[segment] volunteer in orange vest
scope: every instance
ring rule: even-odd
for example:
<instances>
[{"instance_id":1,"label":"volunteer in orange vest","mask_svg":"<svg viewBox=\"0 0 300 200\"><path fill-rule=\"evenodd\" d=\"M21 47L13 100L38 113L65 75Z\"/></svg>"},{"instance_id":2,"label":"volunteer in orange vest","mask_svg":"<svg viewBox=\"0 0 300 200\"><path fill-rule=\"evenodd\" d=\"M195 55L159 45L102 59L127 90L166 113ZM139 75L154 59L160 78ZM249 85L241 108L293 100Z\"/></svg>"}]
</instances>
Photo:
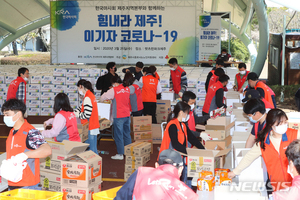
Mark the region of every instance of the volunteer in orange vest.
<instances>
[{"instance_id":1,"label":"volunteer in orange vest","mask_svg":"<svg viewBox=\"0 0 300 200\"><path fill-rule=\"evenodd\" d=\"M274 108L273 104L270 103L260 96L260 94L257 90L251 89L249 90L247 90L245 94L245 98L243 99L242 100L243 104L244 103L250 100L250 99L254 99L256 98L262 100L265 105L265 107L267 111L267 113L270 109L274 109Z\"/></svg>"},{"instance_id":2,"label":"volunteer in orange vest","mask_svg":"<svg viewBox=\"0 0 300 200\"><path fill-rule=\"evenodd\" d=\"M258 80L258 77L256 73L254 72L250 72L247 77L248 83L250 87L246 89L254 89L256 90L261 94L259 95L271 104L276 108L275 96L273 99L272 96L273 92L267 85L262 82Z\"/></svg>"},{"instance_id":3,"label":"volunteer in orange vest","mask_svg":"<svg viewBox=\"0 0 300 200\"><path fill-rule=\"evenodd\" d=\"M241 63L238 65L239 73L236 74L235 79L235 84L234 89L240 93L242 93L244 88L248 85L247 78L247 77L250 72L246 70L246 65L245 63Z\"/></svg>"},{"instance_id":4,"label":"volunteer in orange vest","mask_svg":"<svg viewBox=\"0 0 300 200\"><path fill-rule=\"evenodd\" d=\"M83 96L82 104L78 109L74 110L75 116L81 120L81 124L89 123L89 126L88 139L84 142L90 144L89 149L98 155L97 144L97 136L99 133L100 124L99 123L98 111L97 102L92 85L90 82L84 79L81 79L77 84L78 93L82 96Z\"/></svg>"},{"instance_id":5,"label":"volunteer in orange vest","mask_svg":"<svg viewBox=\"0 0 300 200\"><path fill-rule=\"evenodd\" d=\"M67 140L81 142L77 126L77 122L76 117L70 104L68 96L64 93L60 93L55 96L54 101L54 105L53 110L55 114L54 118L52 118L44 122L44 126L45 130L42 131L42 135L47 138L51 138L54 137L54 140L58 142L62 142L63 140ZM50 130L46 130L46 126L52 124L52 128Z\"/></svg>"},{"instance_id":6,"label":"volunteer in orange vest","mask_svg":"<svg viewBox=\"0 0 300 200\"><path fill-rule=\"evenodd\" d=\"M205 84L205 89L207 93L209 86L217 82L218 77L215 73L215 71L216 69L224 67L224 61L219 59L219 60L216 61L216 64L214 68L208 73L207 78Z\"/></svg>"},{"instance_id":7,"label":"volunteer in orange vest","mask_svg":"<svg viewBox=\"0 0 300 200\"><path fill-rule=\"evenodd\" d=\"M156 67L152 65L147 69L147 71L146 75L140 78L140 82L143 84L142 93L142 98L144 107L143 111L143 115L151 115L152 117L152 123L157 123L156 116L156 104L157 100L156 95L162 92L161 86L159 80L156 78L155 73Z\"/></svg>"},{"instance_id":8,"label":"volunteer in orange vest","mask_svg":"<svg viewBox=\"0 0 300 200\"><path fill-rule=\"evenodd\" d=\"M114 134L114 138L117 148L117 154L110 159L119 160L124 160L124 146L131 144L130 127L130 94L133 94L129 87L131 80L130 76L125 76L123 81L123 83L119 77L113 77L111 81L113 87L101 96L100 101L108 100L112 100L112 108L113 122Z\"/></svg>"},{"instance_id":9,"label":"volunteer in orange vest","mask_svg":"<svg viewBox=\"0 0 300 200\"><path fill-rule=\"evenodd\" d=\"M273 192L272 197L274 197L269 199L271 200L297 200L299 199L300 189L300 140L297 139L292 142L287 148L286 152L285 153L289 163L287 171L291 176L293 178L292 182L292 186L287 190Z\"/></svg>"},{"instance_id":10,"label":"volunteer in orange vest","mask_svg":"<svg viewBox=\"0 0 300 200\"><path fill-rule=\"evenodd\" d=\"M244 105L243 110L245 114L247 114L248 117L250 121L253 125L251 132L246 142L245 148L252 148L255 143L255 139L257 138L258 133L264 129L266 124L266 118L267 114L264 103L259 99L253 98L255 99L251 99Z\"/></svg>"},{"instance_id":11,"label":"volunteer in orange vest","mask_svg":"<svg viewBox=\"0 0 300 200\"><path fill-rule=\"evenodd\" d=\"M9 166L7 171L4 170L3 161L1 167L1 177L8 179L9 190L20 188L29 189L40 190L39 184L40 182L40 158L45 158L52 154L51 147L47 143L41 133L30 124L24 118L24 114L26 110L26 106L22 100L14 99L10 99L3 104L1 110L4 115L3 121L8 127L12 127L6 141L6 150L7 156L6 165L14 165L10 170ZM22 165L26 166L23 171L22 175L21 180L15 180L15 175L20 171L13 171L14 167L18 165Z\"/></svg>"},{"instance_id":12,"label":"volunteer in orange vest","mask_svg":"<svg viewBox=\"0 0 300 200\"><path fill-rule=\"evenodd\" d=\"M124 185L120 189L117 193L114 200L130 200L134 199L145 200L153 199L160 200L169 200L173 199L180 200L198 200L198 195L185 184L179 180L182 173L183 167L183 161L181 155L177 152L171 149L167 149L160 153L159 160L155 164L155 168L149 167L140 167L132 174Z\"/></svg>"},{"instance_id":13,"label":"volunteer in orange vest","mask_svg":"<svg viewBox=\"0 0 300 200\"><path fill-rule=\"evenodd\" d=\"M130 79L130 85L129 87L131 92L130 99L131 110L132 116L142 116L143 112L143 108L142 94L141 90L143 86L143 84L137 80L132 76L132 74L127 72L125 75L124 79Z\"/></svg>"},{"instance_id":14,"label":"volunteer in orange vest","mask_svg":"<svg viewBox=\"0 0 300 200\"><path fill-rule=\"evenodd\" d=\"M168 61L170 68L170 91L174 91L175 95L175 99L177 99L179 97L181 98L183 94L184 91L186 91L187 85L187 78L186 73L178 64L178 62L176 58L172 58Z\"/></svg>"},{"instance_id":15,"label":"volunteer in orange vest","mask_svg":"<svg viewBox=\"0 0 300 200\"><path fill-rule=\"evenodd\" d=\"M7 95L7 100L15 98L21 100L26 104L26 81L28 81L29 77L29 71L27 68L23 67L18 69L18 77L10 83L8 88Z\"/></svg>"},{"instance_id":16,"label":"volunteer in orange vest","mask_svg":"<svg viewBox=\"0 0 300 200\"><path fill-rule=\"evenodd\" d=\"M219 81L208 88L208 92L207 92L204 105L202 111L203 116L208 115L210 115L210 112L217 109L222 107L227 108L226 104L222 103L224 102L224 88L227 84L229 79L229 77L225 74L219 77Z\"/></svg>"},{"instance_id":17,"label":"volunteer in orange vest","mask_svg":"<svg viewBox=\"0 0 300 200\"><path fill-rule=\"evenodd\" d=\"M240 175L244 169L248 167L255 160L261 155L266 166L270 183L269 185L273 191L277 191L291 186L292 176L287 172L289 163L287 158L285 152L289 144L299 137L298 131L294 129L288 128L288 119L284 111L277 109L271 109L267 115L266 122L266 127L260 132L258 134L255 145L252 148L243 158L237 167L231 172L227 176L232 179L236 175Z\"/></svg>"},{"instance_id":18,"label":"volunteer in orange vest","mask_svg":"<svg viewBox=\"0 0 300 200\"><path fill-rule=\"evenodd\" d=\"M199 149L204 149L203 145L200 142L194 135L190 129L185 124L189 119L190 106L186 103L182 102L178 102L175 106L173 112L169 114L169 119L171 119L168 123L165 129L160 149L159 155L163 150L170 149L174 149L179 152L185 155L187 154L186 148L188 148L188 142L189 142L193 145ZM191 187L191 180L188 180L187 175L187 171L186 167L187 163L185 158L184 160L185 164L184 166L184 170L182 175L181 180L185 183L190 187Z\"/></svg>"}]
</instances>

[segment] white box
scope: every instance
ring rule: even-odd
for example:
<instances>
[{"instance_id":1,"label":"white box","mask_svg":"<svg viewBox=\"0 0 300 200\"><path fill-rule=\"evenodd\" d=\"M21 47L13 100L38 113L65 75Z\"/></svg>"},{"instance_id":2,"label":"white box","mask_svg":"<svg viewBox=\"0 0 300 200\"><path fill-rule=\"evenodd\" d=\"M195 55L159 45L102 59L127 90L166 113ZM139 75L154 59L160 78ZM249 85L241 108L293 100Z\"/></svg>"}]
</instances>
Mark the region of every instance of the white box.
<instances>
[{"instance_id":1,"label":"white box","mask_svg":"<svg viewBox=\"0 0 300 200\"><path fill-rule=\"evenodd\" d=\"M40 84L42 79L42 76L31 76L30 81L31 84Z\"/></svg>"},{"instance_id":2,"label":"white box","mask_svg":"<svg viewBox=\"0 0 300 200\"><path fill-rule=\"evenodd\" d=\"M160 79L160 83L162 88L170 88L170 80L168 79Z\"/></svg>"},{"instance_id":3,"label":"white box","mask_svg":"<svg viewBox=\"0 0 300 200\"><path fill-rule=\"evenodd\" d=\"M0 99L2 99L6 100L7 98L7 93L5 92L0 92Z\"/></svg>"},{"instance_id":4,"label":"white box","mask_svg":"<svg viewBox=\"0 0 300 200\"><path fill-rule=\"evenodd\" d=\"M190 79L190 77L187 81L187 87L192 88L196 88L197 84L197 78L193 79Z\"/></svg>"},{"instance_id":5,"label":"white box","mask_svg":"<svg viewBox=\"0 0 300 200\"><path fill-rule=\"evenodd\" d=\"M65 92L67 87L65 86L67 85L54 85L53 90L54 93L64 93Z\"/></svg>"},{"instance_id":6,"label":"white box","mask_svg":"<svg viewBox=\"0 0 300 200\"><path fill-rule=\"evenodd\" d=\"M79 70L77 69L67 69L66 76L67 77L79 77Z\"/></svg>"},{"instance_id":7,"label":"white box","mask_svg":"<svg viewBox=\"0 0 300 200\"><path fill-rule=\"evenodd\" d=\"M40 108L41 106L41 101L39 100L28 100L28 105L27 103L28 107L35 108Z\"/></svg>"},{"instance_id":8,"label":"white box","mask_svg":"<svg viewBox=\"0 0 300 200\"><path fill-rule=\"evenodd\" d=\"M240 99L226 99L226 104L228 108L234 105L232 104L234 103L240 103Z\"/></svg>"},{"instance_id":9,"label":"white box","mask_svg":"<svg viewBox=\"0 0 300 200\"><path fill-rule=\"evenodd\" d=\"M4 76L0 76L0 84L5 84L5 77Z\"/></svg>"},{"instance_id":10,"label":"white box","mask_svg":"<svg viewBox=\"0 0 300 200\"><path fill-rule=\"evenodd\" d=\"M97 79L95 80L95 77L80 77L80 80L85 79L86 81L90 81L92 85L95 85L96 84ZM96 78L97 78L97 77Z\"/></svg>"},{"instance_id":11,"label":"white box","mask_svg":"<svg viewBox=\"0 0 300 200\"><path fill-rule=\"evenodd\" d=\"M70 101L78 101L79 99L78 93L67 93L67 97L68 96Z\"/></svg>"},{"instance_id":12,"label":"white box","mask_svg":"<svg viewBox=\"0 0 300 200\"><path fill-rule=\"evenodd\" d=\"M51 84L42 84L41 87L41 92L53 92L53 85Z\"/></svg>"},{"instance_id":13,"label":"white box","mask_svg":"<svg viewBox=\"0 0 300 200\"><path fill-rule=\"evenodd\" d=\"M111 108L111 104L101 103L97 103L98 111L98 116L101 116L101 118L105 118L109 120L110 120Z\"/></svg>"},{"instance_id":14,"label":"white box","mask_svg":"<svg viewBox=\"0 0 300 200\"><path fill-rule=\"evenodd\" d=\"M7 85L8 84L0 84L0 91L2 92L6 92L8 88Z\"/></svg>"},{"instance_id":15,"label":"white box","mask_svg":"<svg viewBox=\"0 0 300 200\"><path fill-rule=\"evenodd\" d=\"M12 81L16 79L18 77L14 76L5 76L5 82L6 84L10 84L11 82Z\"/></svg>"},{"instance_id":16,"label":"white box","mask_svg":"<svg viewBox=\"0 0 300 200\"><path fill-rule=\"evenodd\" d=\"M205 89L205 81L197 81L197 83L196 88L199 89Z\"/></svg>"},{"instance_id":17,"label":"white box","mask_svg":"<svg viewBox=\"0 0 300 200\"><path fill-rule=\"evenodd\" d=\"M27 86L29 87L27 88L28 92L40 92L41 88L41 85L39 84L28 84Z\"/></svg>"},{"instance_id":18,"label":"white box","mask_svg":"<svg viewBox=\"0 0 300 200\"><path fill-rule=\"evenodd\" d=\"M75 85L67 85L66 90L65 92L70 93L78 93L77 86Z\"/></svg>"},{"instance_id":19,"label":"white box","mask_svg":"<svg viewBox=\"0 0 300 200\"><path fill-rule=\"evenodd\" d=\"M40 114L42 115L40 116L53 116L54 114L53 108L41 108Z\"/></svg>"},{"instance_id":20,"label":"white box","mask_svg":"<svg viewBox=\"0 0 300 200\"><path fill-rule=\"evenodd\" d=\"M41 80L41 84L52 84L53 82L53 76L42 76Z\"/></svg>"},{"instance_id":21,"label":"white box","mask_svg":"<svg viewBox=\"0 0 300 200\"><path fill-rule=\"evenodd\" d=\"M74 109L78 108L79 106L79 105L78 101L70 101L70 106Z\"/></svg>"},{"instance_id":22,"label":"white box","mask_svg":"<svg viewBox=\"0 0 300 200\"><path fill-rule=\"evenodd\" d=\"M29 92L26 97L26 99L31 100L40 100L41 96L41 93L35 93Z\"/></svg>"},{"instance_id":23,"label":"white box","mask_svg":"<svg viewBox=\"0 0 300 200\"><path fill-rule=\"evenodd\" d=\"M53 80L53 84L56 85L65 85L66 83L66 77L54 77Z\"/></svg>"},{"instance_id":24,"label":"white box","mask_svg":"<svg viewBox=\"0 0 300 200\"><path fill-rule=\"evenodd\" d=\"M187 91L191 91L192 92L196 95L197 93L197 89L195 88L187 88Z\"/></svg>"},{"instance_id":25,"label":"white box","mask_svg":"<svg viewBox=\"0 0 300 200\"><path fill-rule=\"evenodd\" d=\"M101 76L102 76L108 73L108 70L106 69L101 69Z\"/></svg>"},{"instance_id":26,"label":"white box","mask_svg":"<svg viewBox=\"0 0 300 200\"><path fill-rule=\"evenodd\" d=\"M66 85L77 85L77 84L80 79L77 77L66 77Z\"/></svg>"},{"instance_id":27,"label":"white box","mask_svg":"<svg viewBox=\"0 0 300 200\"><path fill-rule=\"evenodd\" d=\"M99 77L101 74L101 69L99 68L92 68L91 70L90 68L92 76L97 77Z\"/></svg>"},{"instance_id":28,"label":"white box","mask_svg":"<svg viewBox=\"0 0 300 200\"><path fill-rule=\"evenodd\" d=\"M101 96L101 92L96 91L94 95L95 95L96 99L99 99Z\"/></svg>"},{"instance_id":29,"label":"white box","mask_svg":"<svg viewBox=\"0 0 300 200\"><path fill-rule=\"evenodd\" d=\"M169 89L171 88L162 88L162 92L169 92Z\"/></svg>"},{"instance_id":30,"label":"white box","mask_svg":"<svg viewBox=\"0 0 300 200\"><path fill-rule=\"evenodd\" d=\"M53 76L61 77L65 77L66 75L67 70L63 68L55 68L53 72Z\"/></svg>"},{"instance_id":31,"label":"white box","mask_svg":"<svg viewBox=\"0 0 300 200\"><path fill-rule=\"evenodd\" d=\"M54 99L56 95L56 93L50 92L42 92L41 95L41 100L54 100Z\"/></svg>"},{"instance_id":32,"label":"white box","mask_svg":"<svg viewBox=\"0 0 300 200\"><path fill-rule=\"evenodd\" d=\"M162 92L161 95L161 100L170 100L171 102L174 101L174 92Z\"/></svg>"},{"instance_id":33,"label":"white box","mask_svg":"<svg viewBox=\"0 0 300 200\"><path fill-rule=\"evenodd\" d=\"M79 76L82 77L89 77L94 76L92 74L92 70L88 69L80 69L79 72Z\"/></svg>"},{"instance_id":34,"label":"white box","mask_svg":"<svg viewBox=\"0 0 300 200\"><path fill-rule=\"evenodd\" d=\"M204 89L197 89L197 95L196 93L197 97L205 97L206 95L206 90Z\"/></svg>"},{"instance_id":35,"label":"white box","mask_svg":"<svg viewBox=\"0 0 300 200\"><path fill-rule=\"evenodd\" d=\"M235 131L242 132L248 132L252 130L253 124L252 126L249 122L245 121L236 121L235 124Z\"/></svg>"},{"instance_id":36,"label":"white box","mask_svg":"<svg viewBox=\"0 0 300 200\"><path fill-rule=\"evenodd\" d=\"M54 104L54 100L41 100L41 107L44 108L53 108Z\"/></svg>"},{"instance_id":37,"label":"white box","mask_svg":"<svg viewBox=\"0 0 300 200\"><path fill-rule=\"evenodd\" d=\"M40 108L28 108L27 111L28 115L31 116L39 116L40 114Z\"/></svg>"}]
</instances>

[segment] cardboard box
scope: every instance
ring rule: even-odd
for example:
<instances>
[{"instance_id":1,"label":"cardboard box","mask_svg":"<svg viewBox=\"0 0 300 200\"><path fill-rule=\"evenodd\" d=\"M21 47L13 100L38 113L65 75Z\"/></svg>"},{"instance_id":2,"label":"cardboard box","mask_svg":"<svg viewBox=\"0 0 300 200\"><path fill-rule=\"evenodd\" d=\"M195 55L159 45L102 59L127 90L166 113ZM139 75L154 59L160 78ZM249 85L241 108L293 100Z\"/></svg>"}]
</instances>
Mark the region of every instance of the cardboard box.
<instances>
[{"instance_id":1,"label":"cardboard box","mask_svg":"<svg viewBox=\"0 0 300 200\"><path fill-rule=\"evenodd\" d=\"M101 118L100 120L99 118L100 130L104 130L105 129L110 128L111 124L111 121L106 119L107 118Z\"/></svg>"},{"instance_id":2,"label":"cardboard box","mask_svg":"<svg viewBox=\"0 0 300 200\"><path fill-rule=\"evenodd\" d=\"M68 96L70 101L78 101L79 99L78 93L67 93L67 97Z\"/></svg>"},{"instance_id":3,"label":"cardboard box","mask_svg":"<svg viewBox=\"0 0 300 200\"><path fill-rule=\"evenodd\" d=\"M174 101L174 92L162 92L161 95L161 99L163 100L167 100Z\"/></svg>"},{"instance_id":4,"label":"cardboard box","mask_svg":"<svg viewBox=\"0 0 300 200\"><path fill-rule=\"evenodd\" d=\"M44 108L53 108L54 104L54 100L42 100L40 101L41 103L41 107Z\"/></svg>"},{"instance_id":5,"label":"cardboard box","mask_svg":"<svg viewBox=\"0 0 300 200\"><path fill-rule=\"evenodd\" d=\"M300 124L300 122L294 121L289 121L288 126L290 128L294 129L299 130Z\"/></svg>"},{"instance_id":6,"label":"cardboard box","mask_svg":"<svg viewBox=\"0 0 300 200\"><path fill-rule=\"evenodd\" d=\"M41 92L53 92L54 85L50 84L42 84L41 87Z\"/></svg>"},{"instance_id":7,"label":"cardboard box","mask_svg":"<svg viewBox=\"0 0 300 200\"><path fill-rule=\"evenodd\" d=\"M7 85L8 84L0 84L0 91L2 92L6 92L8 88Z\"/></svg>"},{"instance_id":8,"label":"cardboard box","mask_svg":"<svg viewBox=\"0 0 300 200\"><path fill-rule=\"evenodd\" d=\"M153 144L161 144L162 140L162 134L161 125L159 124L152 124L152 138Z\"/></svg>"},{"instance_id":9,"label":"cardboard box","mask_svg":"<svg viewBox=\"0 0 300 200\"><path fill-rule=\"evenodd\" d=\"M39 116L40 114L40 108L27 108L27 114L30 116Z\"/></svg>"},{"instance_id":10,"label":"cardboard box","mask_svg":"<svg viewBox=\"0 0 300 200\"><path fill-rule=\"evenodd\" d=\"M135 142L146 142L151 144L151 154L153 154L153 143L152 139L136 139Z\"/></svg>"},{"instance_id":11,"label":"cardboard box","mask_svg":"<svg viewBox=\"0 0 300 200\"><path fill-rule=\"evenodd\" d=\"M131 165L134 166L144 166L149 160L150 162L150 154L146 154L146 155L140 157L130 156L126 156L125 160L125 164Z\"/></svg>"},{"instance_id":12,"label":"cardboard box","mask_svg":"<svg viewBox=\"0 0 300 200\"><path fill-rule=\"evenodd\" d=\"M43 100L54 100L54 99L56 95L56 93L50 92L41 92L41 96L40 99Z\"/></svg>"},{"instance_id":13,"label":"cardboard box","mask_svg":"<svg viewBox=\"0 0 300 200\"><path fill-rule=\"evenodd\" d=\"M169 88L170 86L170 80L168 79L162 79L161 77L160 81L161 87L164 88Z\"/></svg>"},{"instance_id":14,"label":"cardboard box","mask_svg":"<svg viewBox=\"0 0 300 200\"><path fill-rule=\"evenodd\" d=\"M205 81L197 81L197 83L196 88L199 89L205 89Z\"/></svg>"},{"instance_id":15,"label":"cardboard box","mask_svg":"<svg viewBox=\"0 0 300 200\"><path fill-rule=\"evenodd\" d=\"M89 124L88 122L84 124L78 123L80 124L77 124L78 131L81 139L81 142L85 142L88 138Z\"/></svg>"},{"instance_id":16,"label":"cardboard box","mask_svg":"<svg viewBox=\"0 0 300 200\"><path fill-rule=\"evenodd\" d=\"M79 77L66 77L66 85L77 85L78 81L80 80Z\"/></svg>"},{"instance_id":17,"label":"cardboard box","mask_svg":"<svg viewBox=\"0 0 300 200\"><path fill-rule=\"evenodd\" d=\"M54 85L53 88L53 92L56 93L64 93L66 90L66 86L64 85Z\"/></svg>"},{"instance_id":18,"label":"cardboard box","mask_svg":"<svg viewBox=\"0 0 300 200\"><path fill-rule=\"evenodd\" d=\"M34 93L30 92L26 95L26 99L29 100L40 100L41 96L41 94L39 93Z\"/></svg>"},{"instance_id":19,"label":"cardboard box","mask_svg":"<svg viewBox=\"0 0 300 200\"><path fill-rule=\"evenodd\" d=\"M54 77L53 79L53 83L56 85L66 85L66 77Z\"/></svg>"},{"instance_id":20,"label":"cardboard box","mask_svg":"<svg viewBox=\"0 0 300 200\"><path fill-rule=\"evenodd\" d=\"M130 173L126 172L124 172L124 181L126 181L127 183L127 181L132 174L130 171Z\"/></svg>"},{"instance_id":21,"label":"cardboard box","mask_svg":"<svg viewBox=\"0 0 300 200\"><path fill-rule=\"evenodd\" d=\"M29 106L27 107L34 108L40 108L41 106L41 101L39 100L29 100L27 104Z\"/></svg>"},{"instance_id":22,"label":"cardboard box","mask_svg":"<svg viewBox=\"0 0 300 200\"><path fill-rule=\"evenodd\" d=\"M139 131L151 131L152 127L152 116L141 116L137 117L133 117L132 119L133 123L133 130L134 132Z\"/></svg>"},{"instance_id":23,"label":"cardboard box","mask_svg":"<svg viewBox=\"0 0 300 200\"><path fill-rule=\"evenodd\" d=\"M66 76L67 77L79 77L79 70L77 69L67 69Z\"/></svg>"},{"instance_id":24,"label":"cardboard box","mask_svg":"<svg viewBox=\"0 0 300 200\"><path fill-rule=\"evenodd\" d=\"M124 149L124 155L129 156L142 156L150 153L151 151L151 144L147 142L135 142L125 146Z\"/></svg>"},{"instance_id":25,"label":"cardboard box","mask_svg":"<svg viewBox=\"0 0 300 200\"><path fill-rule=\"evenodd\" d=\"M42 77L40 76L31 76L30 79L30 83L33 84L40 84L42 79Z\"/></svg>"},{"instance_id":26,"label":"cardboard box","mask_svg":"<svg viewBox=\"0 0 300 200\"><path fill-rule=\"evenodd\" d=\"M212 150L194 149L189 148L187 149L188 159L188 163L187 167L188 173L188 177L194 177L199 178L199 175L202 170L209 171L211 171L214 175L214 169L217 168L223 168L224 164L224 160L222 157L226 155L230 152L231 148L226 149L224 150L220 148L216 150Z\"/></svg>"},{"instance_id":27,"label":"cardboard box","mask_svg":"<svg viewBox=\"0 0 300 200\"><path fill-rule=\"evenodd\" d=\"M205 132L207 132L213 139L214 140L223 140L228 136L230 135L231 131L233 131L235 122L231 122L231 117L219 117L215 119L209 119L207 122L208 125L205 126Z\"/></svg>"},{"instance_id":28,"label":"cardboard box","mask_svg":"<svg viewBox=\"0 0 300 200\"><path fill-rule=\"evenodd\" d=\"M5 77L4 76L0 76L0 83L2 84L6 84L5 81Z\"/></svg>"},{"instance_id":29,"label":"cardboard box","mask_svg":"<svg viewBox=\"0 0 300 200\"><path fill-rule=\"evenodd\" d=\"M88 69L80 69L79 72L79 76L82 77L89 77L94 76L92 74L92 70Z\"/></svg>"},{"instance_id":30,"label":"cardboard box","mask_svg":"<svg viewBox=\"0 0 300 200\"><path fill-rule=\"evenodd\" d=\"M163 108L164 107L159 107L159 106L163 106L161 105L168 107L166 108L171 108L171 101L169 100L157 100L157 110L159 110L161 108L161 109L165 109L165 107Z\"/></svg>"},{"instance_id":31,"label":"cardboard box","mask_svg":"<svg viewBox=\"0 0 300 200\"><path fill-rule=\"evenodd\" d=\"M250 124L250 122L240 121L236 121L235 124L235 131L244 132L246 132L250 130L251 132L253 125Z\"/></svg>"},{"instance_id":32,"label":"cardboard box","mask_svg":"<svg viewBox=\"0 0 300 200\"><path fill-rule=\"evenodd\" d=\"M15 76L5 76L5 83L7 84L9 84L18 77Z\"/></svg>"},{"instance_id":33,"label":"cardboard box","mask_svg":"<svg viewBox=\"0 0 300 200\"><path fill-rule=\"evenodd\" d=\"M138 132L134 132L134 140L145 139L152 139L152 131L142 131Z\"/></svg>"},{"instance_id":34,"label":"cardboard box","mask_svg":"<svg viewBox=\"0 0 300 200\"><path fill-rule=\"evenodd\" d=\"M40 92L41 88L41 85L39 84L28 84L28 92Z\"/></svg>"},{"instance_id":35,"label":"cardboard box","mask_svg":"<svg viewBox=\"0 0 300 200\"><path fill-rule=\"evenodd\" d=\"M79 106L79 102L77 101L70 101L70 106L74 109L78 108Z\"/></svg>"},{"instance_id":36,"label":"cardboard box","mask_svg":"<svg viewBox=\"0 0 300 200\"><path fill-rule=\"evenodd\" d=\"M94 68L90 69L91 72L94 77L99 77L101 74L101 69L99 68Z\"/></svg>"},{"instance_id":37,"label":"cardboard box","mask_svg":"<svg viewBox=\"0 0 300 200\"><path fill-rule=\"evenodd\" d=\"M53 82L53 76L42 76L41 79L41 84L52 84Z\"/></svg>"},{"instance_id":38,"label":"cardboard box","mask_svg":"<svg viewBox=\"0 0 300 200\"><path fill-rule=\"evenodd\" d=\"M67 85L66 90L65 92L70 93L78 93L77 86L75 85Z\"/></svg>"},{"instance_id":39,"label":"cardboard box","mask_svg":"<svg viewBox=\"0 0 300 200\"><path fill-rule=\"evenodd\" d=\"M108 73L108 70L106 69L101 69L101 76L102 76Z\"/></svg>"},{"instance_id":40,"label":"cardboard box","mask_svg":"<svg viewBox=\"0 0 300 200\"><path fill-rule=\"evenodd\" d=\"M55 68L53 72L53 76L64 77L66 76L67 69L61 68Z\"/></svg>"},{"instance_id":41,"label":"cardboard box","mask_svg":"<svg viewBox=\"0 0 300 200\"><path fill-rule=\"evenodd\" d=\"M232 137L231 136L227 136L224 140L207 140L205 143L205 149L214 150L219 147L223 149L229 148L231 144Z\"/></svg>"},{"instance_id":42,"label":"cardboard box","mask_svg":"<svg viewBox=\"0 0 300 200\"><path fill-rule=\"evenodd\" d=\"M156 115L157 123L160 124L167 121L168 115L169 114L158 114Z\"/></svg>"},{"instance_id":43,"label":"cardboard box","mask_svg":"<svg viewBox=\"0 0 300 200\"><path fill-rule=\"evenodd\" d=\"M137 167L142 167L142 165L136 165L134 166L130 164L125 164L125 167L124 172L128 173L132 173L137 169L139 168Z\"/></svg>"},{"instance_id":44,"label":"cardboard box","mask_svg":"<svg viewBox=\"0 0 300 200\"><path fill-rule=\"evenodd\" d=\"M189 78L187 81L187 87L192 88L196 88L197 84L197 78Z\"/></svg>"},{"instance_id":45,"label":"cardboard box","mask_svg":"<svg viewBox=\"0 0 300 200\"><path fill-rule=\"evenodd\" d=\"M207 125L220 125L227 126L229 125L234 121L232 116L227 116L223 117L219 117L215 118L216 119L211 118L207 120Z\"/></svg>"},{"instance_id":46,"label":"cardboard box","mask_svg":"<svg viewBox=\"0 0 300 200\"><path fill-rule=\"evenodd\" d=\"M64 200L89 200L93 199L93 194L101 191L101 181L100 183L96 183L87 188L74 187L63 185L61 187L61 192L65 193L64 194Z\"/></svg>"},{"instance_id":47,"label":"cardboard box","mask_svg":"<svg viewBox=\"0 0 300 200\"><path fill-rule=\"evenodd\" d=\"M59 192L61 192L61 177L60 173L51 173L44 171L40 171L40 184L42 185L42 189L45 190Z\"/></svg>"},{"instance_id":48,"label":"cardboard box","mask_svg":"<svg viewBox=\"0 0 300 200\"><path fill-rule=\"evenodd\" d=\"M54 114L53 108L41 108L41 112L40 115L43 116L53 116Z\"/></svg>"},{"instance_id":49,"label":"cardboard box","mask_svg":"<svg viewBox=\"0 0 300 200\"><path fill-rule=\"evenodd\" d=\"M102 158L98 155L91 151L85 151L87 152L80 153L78 154L65 159L61 162L62 170L62 185L67 185L77 187L89 187L96 183L100 183L102 180Z\"/></svg>"},{"instance_id":50,"label":"cardboard box","mask_svg":"<svg viewBox=\"0 0 300 200\"><path fill-rule=\"evenodd\" d=\"M111 104L103 103L97 103L98 112L98 116L101 116L101 118L111 119Z\"/></svg>"}]
</instances>

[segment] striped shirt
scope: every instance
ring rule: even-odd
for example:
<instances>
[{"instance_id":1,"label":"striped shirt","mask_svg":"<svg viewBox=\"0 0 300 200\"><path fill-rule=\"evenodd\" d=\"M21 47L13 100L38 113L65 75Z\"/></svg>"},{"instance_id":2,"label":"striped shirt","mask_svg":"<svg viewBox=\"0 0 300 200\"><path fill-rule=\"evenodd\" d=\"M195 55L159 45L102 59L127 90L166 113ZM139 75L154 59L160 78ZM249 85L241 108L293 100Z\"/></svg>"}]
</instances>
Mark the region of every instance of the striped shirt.
<instances>
[{"instance_id":1,"label":"striped shirt","mask_svg":"<svg viewBox=\"0 0 300 200\"><path fill-rule=\"evenodd\" d=\"M83 101L84 110L85 111L81 112L81 106L77 108L74 112L77 118L78 117L80 119L88 119L90 118L92 113L93 107L91 100L89 97L85 97Z\"/></svg>"}]
</instances>

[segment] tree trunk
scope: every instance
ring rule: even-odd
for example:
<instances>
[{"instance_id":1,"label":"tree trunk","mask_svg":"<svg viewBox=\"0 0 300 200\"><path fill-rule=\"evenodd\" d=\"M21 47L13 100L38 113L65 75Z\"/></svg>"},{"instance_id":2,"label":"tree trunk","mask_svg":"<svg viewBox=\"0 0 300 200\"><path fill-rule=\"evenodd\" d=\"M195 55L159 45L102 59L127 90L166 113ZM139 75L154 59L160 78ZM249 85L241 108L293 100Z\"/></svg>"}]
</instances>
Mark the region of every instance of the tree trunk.
<instances>
[{"instance_id":1,"label":"tree trunk","mask_svg":"<svg viewBox=\"0 0 300 200\"><path fill-rule=\"evenodd\" d=\"M39 27L38 32L38 33L40 37L41 38L44 45L47 50L48 53L50 49L49 45L48 45L43 32L41 27L40 29Z\"/></svg>"},{"instance_id":2,"label":"tree trunk","mask_svg":"<svg viewBox=\"0 0 300 200\"><path fill-rule=\"evenodd\" d=\"M14 55L18 55L17 46L15 41L12 42L13 51Z\"/></svg>"}]
</instances>

